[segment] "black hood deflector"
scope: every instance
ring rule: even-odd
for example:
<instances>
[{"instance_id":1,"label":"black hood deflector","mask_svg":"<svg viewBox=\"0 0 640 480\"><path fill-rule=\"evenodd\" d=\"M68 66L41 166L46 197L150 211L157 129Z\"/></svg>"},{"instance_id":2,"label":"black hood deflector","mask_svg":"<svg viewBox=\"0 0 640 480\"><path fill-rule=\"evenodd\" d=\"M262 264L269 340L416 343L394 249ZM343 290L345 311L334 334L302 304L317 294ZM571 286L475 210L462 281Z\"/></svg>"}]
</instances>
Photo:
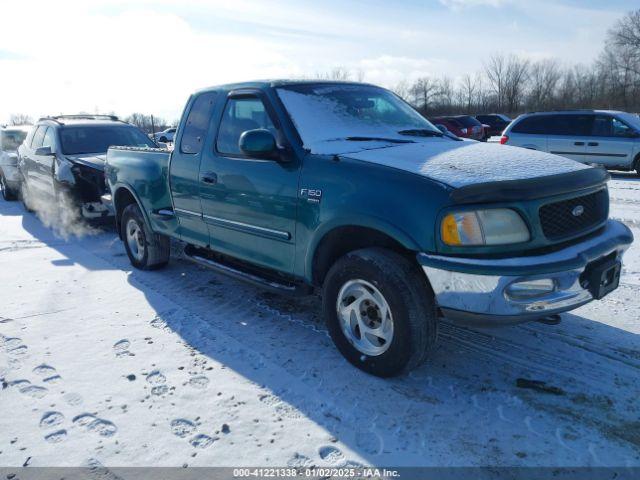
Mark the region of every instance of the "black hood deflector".
<instances>
[{"instance_id":1,"label":"black hood deflector","mask_svg":"<svg viewBox=\"0 0 640 480\"><path fill-rule=\"evenodd\" d=\"M555 196L605 184L610 178L609 173L603 168L590 168L584 170L520 180L504 181L482 183L465 186L452 190L450 194L451 200L457 204L523 201Z\"/></svg>"}]
</instances>

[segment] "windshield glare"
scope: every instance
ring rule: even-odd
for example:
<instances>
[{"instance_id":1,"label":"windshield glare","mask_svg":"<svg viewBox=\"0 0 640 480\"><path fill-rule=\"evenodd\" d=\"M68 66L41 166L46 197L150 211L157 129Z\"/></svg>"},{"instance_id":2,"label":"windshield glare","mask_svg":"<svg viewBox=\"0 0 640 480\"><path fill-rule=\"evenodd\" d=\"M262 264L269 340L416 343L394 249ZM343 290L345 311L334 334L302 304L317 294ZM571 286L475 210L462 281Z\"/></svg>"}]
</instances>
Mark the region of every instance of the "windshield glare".
<instances>
[{"instance_id":1,"label":"windshield glare","mask_svg":"<svg viewBox=\"0 0 640 480\"><path fill-rule=\"evenodd\" d=\"M60 135L61 145L63 154L68 155L73 155L91 153L106 153L110 146L156 147L155 145L143 132L136 128L131 126L70 126L60 129Z\"/></svg>"},{"instance_id":2,"label":"windshield glare","mask_svg":"<svg viewBox=\"0 0 640 480\"><path fill-rule=\"evenodd\" d=\"M281 87L276 91L289 113L302 139L304 146L312 150L318 143L345 139L352 137L408 138L397 133L404 130L430 130L440 133L439 130L407 104L392 93L384 89L372 86L361 85L321 84L307 84Z\"/></svg>"},{"instance_id":3,"label":"windshield glare","mask_svg":"<svg viewBox=\"0 0 640 480\"><path fill-rule=\"evenodd\" d=\"M7 151L16 151L17 149L22 143L26 137L27 133L26 131L18 130L5 130L0 132L1 140L1 144L2 150Z\"/></svg>"}]
</instances>

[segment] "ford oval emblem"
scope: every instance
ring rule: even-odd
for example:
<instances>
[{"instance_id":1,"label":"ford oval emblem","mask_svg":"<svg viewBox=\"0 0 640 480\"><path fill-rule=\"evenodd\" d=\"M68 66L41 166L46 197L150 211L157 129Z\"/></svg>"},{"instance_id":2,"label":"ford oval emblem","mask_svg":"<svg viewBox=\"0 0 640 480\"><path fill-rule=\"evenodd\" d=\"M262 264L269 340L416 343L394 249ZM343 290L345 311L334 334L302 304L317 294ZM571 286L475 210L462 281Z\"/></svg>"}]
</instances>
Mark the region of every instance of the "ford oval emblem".
<instances>
[{"instance_id":1,"label":"ford oval emblem","mask_svg":"<svg viewBox=\"0 0 640 480\"><path fill-rule=\"evenodd\" d=\"M584 207L581 205L577 205L579 206L574 207L571 213L572 213L573 216L577 217L581 216L584 212Z\"/></svg>"}]
</instances>

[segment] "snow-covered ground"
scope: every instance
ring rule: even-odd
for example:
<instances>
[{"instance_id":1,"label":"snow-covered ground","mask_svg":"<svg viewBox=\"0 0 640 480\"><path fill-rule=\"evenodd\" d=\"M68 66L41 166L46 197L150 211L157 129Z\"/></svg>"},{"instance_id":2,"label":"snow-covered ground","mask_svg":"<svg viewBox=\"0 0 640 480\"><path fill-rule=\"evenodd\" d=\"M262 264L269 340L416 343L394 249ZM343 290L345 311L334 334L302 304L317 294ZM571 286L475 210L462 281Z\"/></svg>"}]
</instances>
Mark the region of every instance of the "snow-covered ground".
<instances>
[{"instance_id":1,"label":"snow-covered ground","mask_svg":"<svg viewBox=\"0 0 640 480\"><path fill-rule=\"evenodd\" d=\"M86 465L129 466L240 466L368 465L387 466L640 466L640 247L636 243L628 253L620 288L605 299L564 315L558 327L534 323L497 330L469 329L445 323L441 326L439 348L429 362L408 376L387 380L370 377L347 364L333 346L322 323L318 298L293 300L272 295L174 258L167 269L154 272L133 271L113 230L67 241L55 237L34 215L25 213L18 202L0 204L0 466L69 466ZM613 217L624 220L640 239L640 178L630 174L615 174L610 186ZM518 386L518 379L544 381L550 389L542 391Z\"/></svg>"}]
</instances>

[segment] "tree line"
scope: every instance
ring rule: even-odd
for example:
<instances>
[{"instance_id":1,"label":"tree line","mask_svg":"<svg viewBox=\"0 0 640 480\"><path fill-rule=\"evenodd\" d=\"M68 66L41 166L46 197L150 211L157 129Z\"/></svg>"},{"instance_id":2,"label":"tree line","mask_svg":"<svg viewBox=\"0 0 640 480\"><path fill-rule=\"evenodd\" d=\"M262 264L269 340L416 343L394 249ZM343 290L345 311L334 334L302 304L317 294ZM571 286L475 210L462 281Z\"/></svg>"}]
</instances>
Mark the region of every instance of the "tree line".
<instances>
[{"instance_id":1,"label":"tree line","mask_svg":"<svg viewBox=\"0 0 640 480\"><path fill-rule=\"evenodd\" d=\"M533 61L524 57L511 54L495 54L485 61L481 70L473 74L466 74L456 81L446 75L421 77L412 82L402 81L391 89L425 115L454 114L470 114L496 112L514 116L525 111L580 109L614 109L640 113L640 9L626 14L609 32L601 53L591 65L564 66L556 58ZM338 80L361 80L363 75L360 71L351 74L347 69L339 67L317 78L332 78Z\"/></svg>"}]
</instances>

